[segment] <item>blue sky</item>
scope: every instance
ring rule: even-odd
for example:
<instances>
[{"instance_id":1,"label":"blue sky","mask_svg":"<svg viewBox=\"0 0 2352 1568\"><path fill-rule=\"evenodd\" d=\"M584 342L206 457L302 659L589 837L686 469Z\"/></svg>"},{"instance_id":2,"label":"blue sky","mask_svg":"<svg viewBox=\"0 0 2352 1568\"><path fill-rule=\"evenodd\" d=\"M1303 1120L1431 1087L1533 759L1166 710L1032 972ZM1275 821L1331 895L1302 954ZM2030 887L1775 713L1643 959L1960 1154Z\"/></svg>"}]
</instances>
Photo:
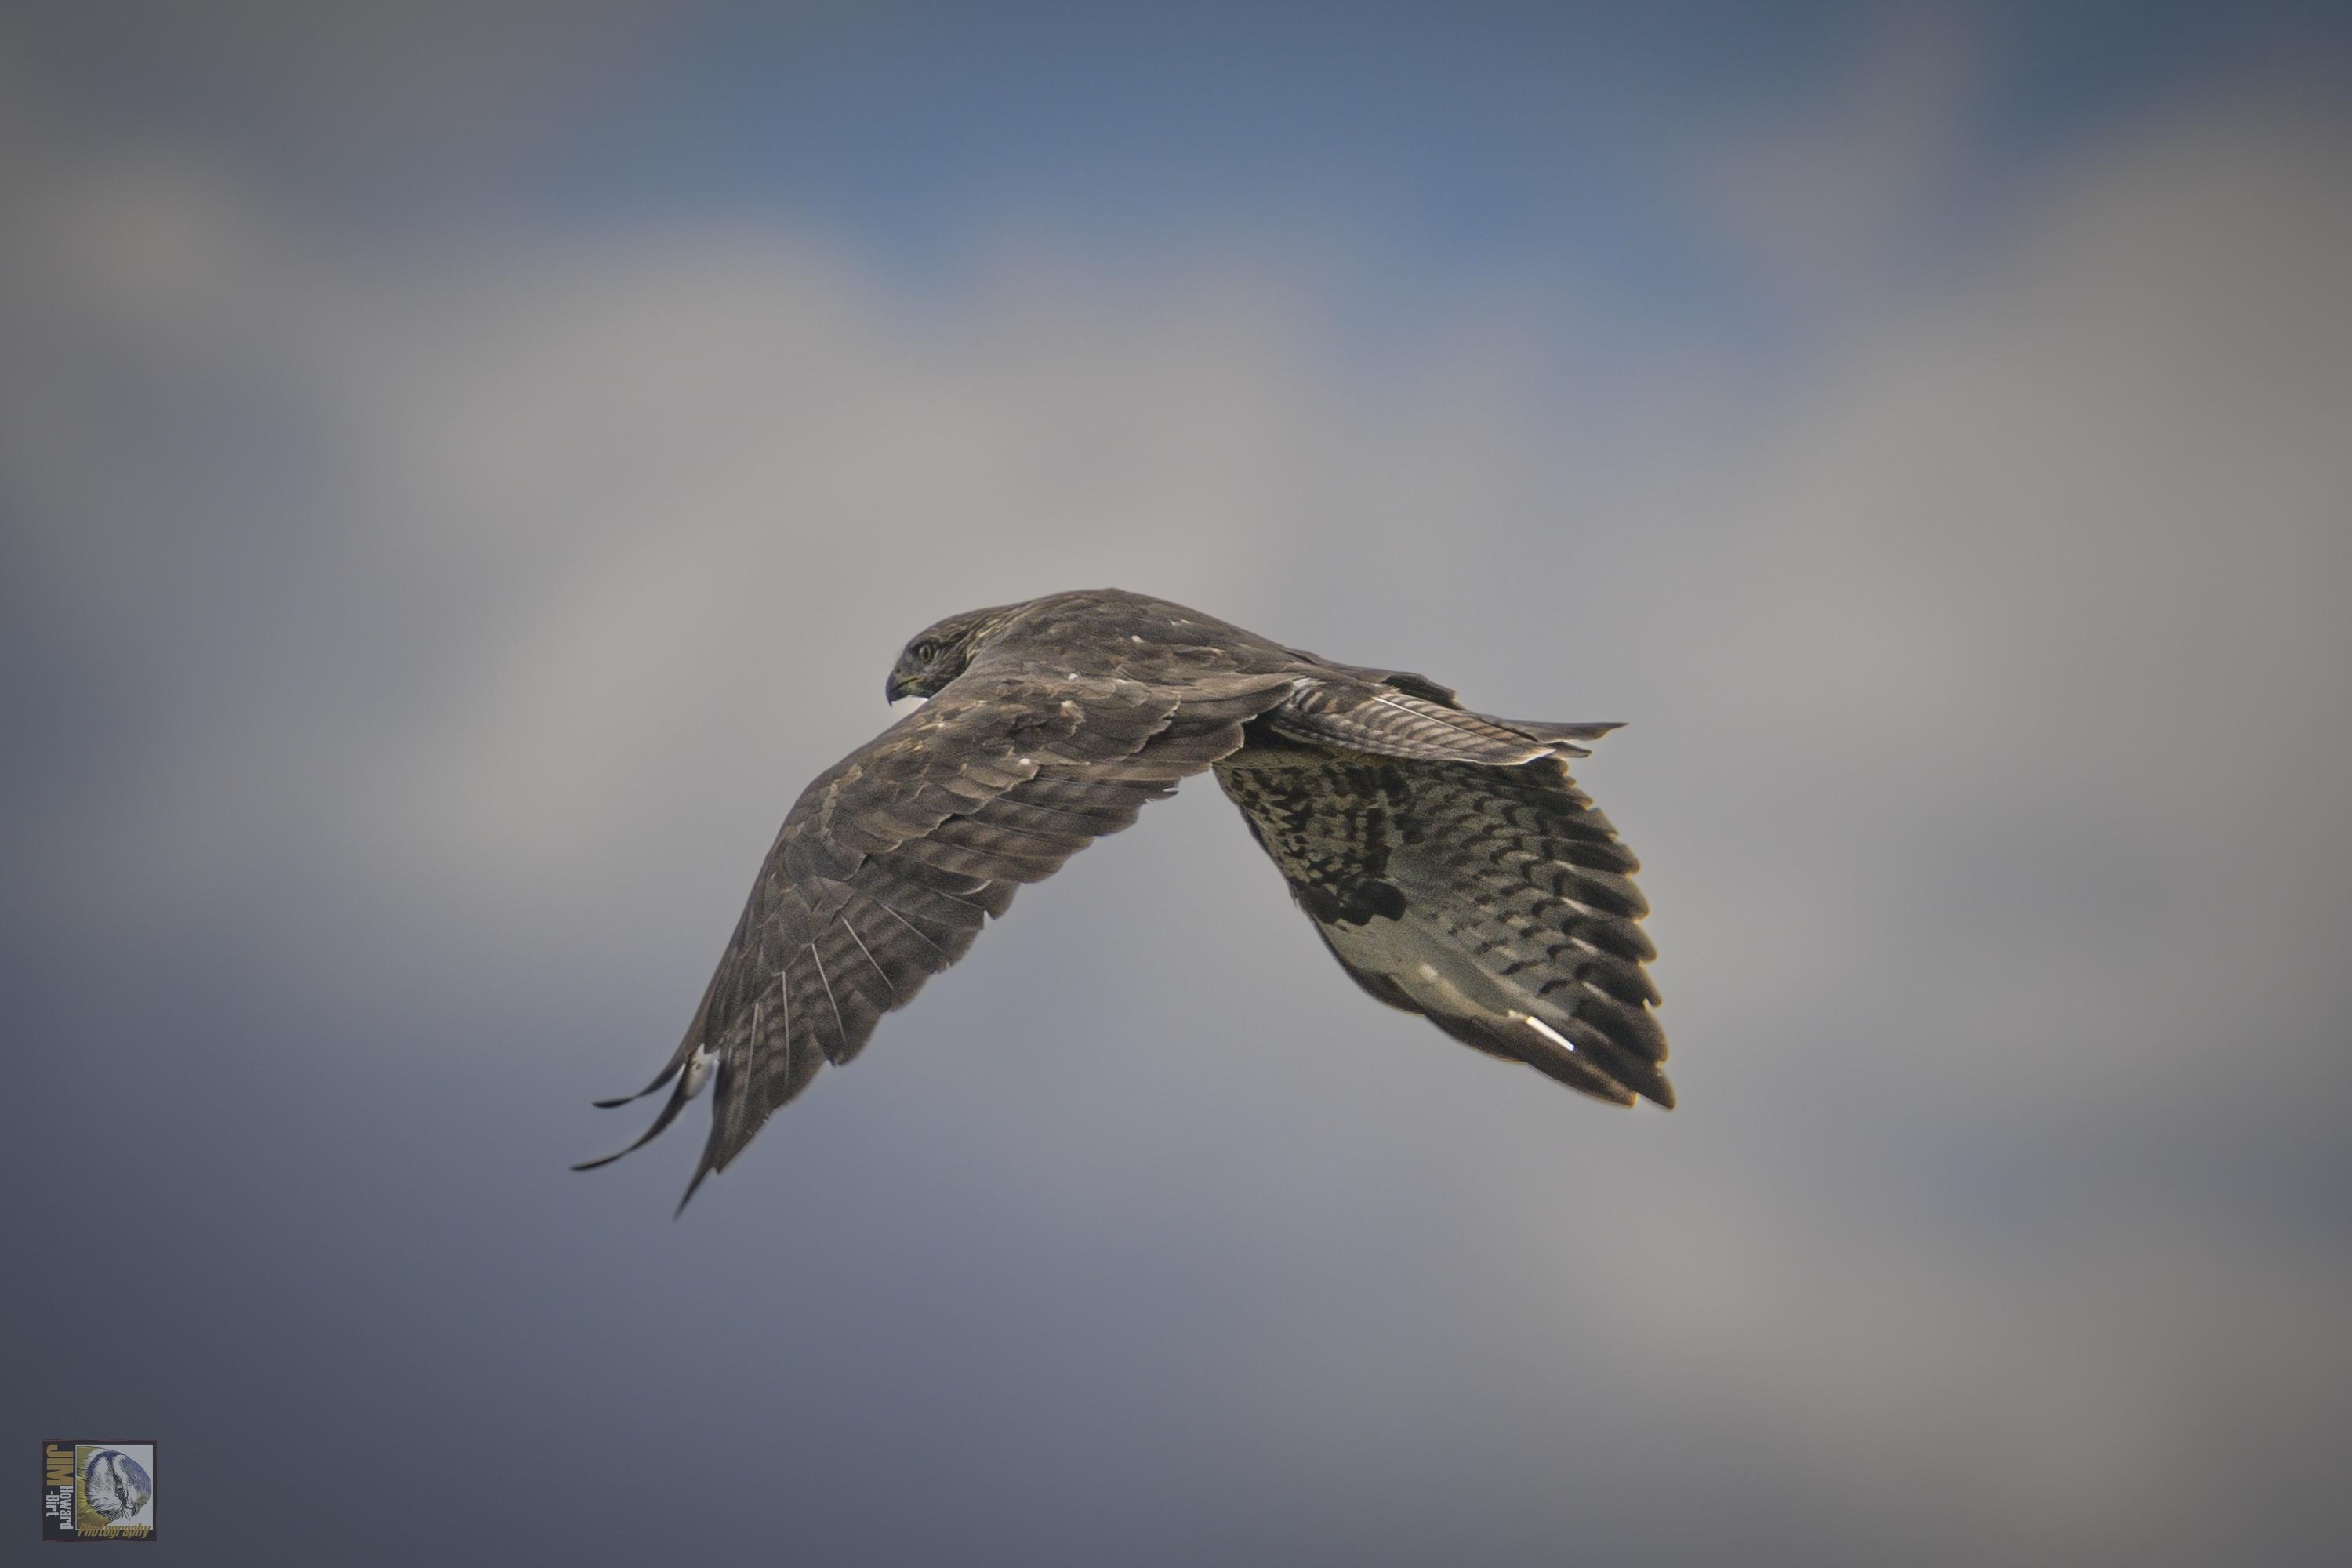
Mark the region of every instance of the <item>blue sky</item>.
<instances>
[{"instance_id":1,"label":"blue sky","mask_svg":"<svg viewBox=\"0 0 2352 1568\"><path fill-rule=\"evenodd\" d=\"M522 3L403 25L237 6L201 23L136 6L42 30L30 55L42 74L126 128L215 139L323 216L412 231L420 209L477 221L656 223L681 212L729 211L834 227L880 264L949 279L1010 225L1044 229L1076 246L1149 250L1235 233L1326 235L1392 288L1444 290L1538 269L1589 281L1658 331L1701 320L1763 331L1781 301L1693 205L1690 167L1717 146L1813 126L1865 137L1883 127L1837 115L1906 105L1861 102L1874 74L1912 73L1892 94L1936 97L1937 163L1908 171L1924 185L1885 217L1921 252L1967 245L1984 212L2077 144L2241 79L2303 77L2315 90L2343 86L2347 28L2333 6L2171 5L1482 6L1439 14L1416 6L1044 6L547 7Z\"/></svg>"}]
</instances>

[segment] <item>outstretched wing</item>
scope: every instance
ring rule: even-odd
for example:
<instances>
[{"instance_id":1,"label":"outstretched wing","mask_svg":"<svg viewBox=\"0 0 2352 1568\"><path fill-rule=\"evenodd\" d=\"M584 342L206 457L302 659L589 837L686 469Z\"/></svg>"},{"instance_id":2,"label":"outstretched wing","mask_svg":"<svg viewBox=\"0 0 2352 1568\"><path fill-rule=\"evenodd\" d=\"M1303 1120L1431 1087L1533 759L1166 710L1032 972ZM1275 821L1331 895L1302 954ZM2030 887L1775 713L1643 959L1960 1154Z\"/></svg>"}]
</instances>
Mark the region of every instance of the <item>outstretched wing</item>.
<instances>
[{"instance_id":1,"label":"outstretched wing","mask_svg":"<svg viewBox=\"0 0 2352 1568\"><path fill-rule=\"evenodd\" d=\"M1570 776L1564 756L1586 754L1572 743L1614 726L1526 724L1484 717L1411 696L1302 689L1250 729L1248 745L1216 764L1217 775L1335 956L1366 991L1389 1005L1424 1015L1448 1033L1482 1050L1524 1062L1581 1091L1622 1104L1638 1095L1671 1108L1674 1093L1662 1068L1667 1043L1651 1010L1658 999L1643 966L1655 952L1638 923L1648 909L1631 879L1639 863Z\"/></svg>"},{"instance_id":2,"label":"outstretched wing","mask_svg":"<svg viewBox=\"0 0 2352 1568\"><path fill-rule=\"evenodd\" d=\"M1118 677L1053 676L974 666L918 710L812 783L788 815L684 1040L645 1094L677 1078L671 1100L636 1148L673 1120L707 1070L715 1070L713 1123L687 1199L711 1172L726 1168L774 1110L799 1092L824 1064L845 1062L862 1047L883 1015L907 1005L928 978L963 956L988 917L1003 914L1019 884L1044 879L1093 838L1129 826L1143 805L1243 744L1243 723L1281 698L1290 677L1222 675L1176 689Z\"/></svg>"}]
</instances>

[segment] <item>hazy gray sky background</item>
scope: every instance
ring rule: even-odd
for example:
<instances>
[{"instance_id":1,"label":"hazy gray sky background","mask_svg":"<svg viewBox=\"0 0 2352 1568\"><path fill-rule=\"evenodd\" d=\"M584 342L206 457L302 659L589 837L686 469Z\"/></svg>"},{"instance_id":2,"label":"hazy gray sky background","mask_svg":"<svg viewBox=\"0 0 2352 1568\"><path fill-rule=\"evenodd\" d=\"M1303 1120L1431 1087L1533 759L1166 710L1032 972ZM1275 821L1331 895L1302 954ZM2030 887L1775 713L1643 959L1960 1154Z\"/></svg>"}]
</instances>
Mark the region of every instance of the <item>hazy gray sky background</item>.
<instances>
[{"instance_id":1,"label":"hazy gray sky background","mask_svg":"<svg viewBox=\"0 0 2352 1568\"><path fill-rule=\"evenodd\" d=\"M2324 1563L2352 1542L2352 1076L2340 992L2351 937L2352 35L2318 7L1642 8L1460 12L805 8L513 5L12 7L0 35L0 652L6 658L5 1016L25 1130L8 1142L0 1403L14 1436L158 1438L158 1552L184 1562L668 1561L722 1552L833 1563ZM586 1100L637 1085L682 1026L778 819L804 780L881 726L880 682L903 639L948 610L1103 583L1160 594L1339 658L1423 668L1496 712L1630 720L1582 774L1644 860L1681 1110L1615 1115L1365 1001L1321 952L1225 802L1203 782L1071 864L670 1224L700 1123L597 1177L562 1168L635 1132Z\"/></svg>"}]
</instances>

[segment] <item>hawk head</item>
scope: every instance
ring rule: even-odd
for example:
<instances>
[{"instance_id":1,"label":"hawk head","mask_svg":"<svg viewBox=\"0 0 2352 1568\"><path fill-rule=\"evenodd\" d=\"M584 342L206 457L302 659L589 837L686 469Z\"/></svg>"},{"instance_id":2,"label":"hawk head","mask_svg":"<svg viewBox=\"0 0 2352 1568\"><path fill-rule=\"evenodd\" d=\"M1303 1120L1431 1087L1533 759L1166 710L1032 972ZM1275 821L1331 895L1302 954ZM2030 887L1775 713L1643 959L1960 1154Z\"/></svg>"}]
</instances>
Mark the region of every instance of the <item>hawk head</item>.
<instances>
[{"instance_id":1,"label":"hawk head","mask_svg":"<svg viewBox=\"0 0 2352 1568\"><path fill-rule=\"evenodd\" d=\"M893 702L908 696L929 699L964 671L979 644L1004 613L1002 606L950 616L925 629L907 645L897 660L886 684L886 699Z\"/></svg>"}]
</instances>

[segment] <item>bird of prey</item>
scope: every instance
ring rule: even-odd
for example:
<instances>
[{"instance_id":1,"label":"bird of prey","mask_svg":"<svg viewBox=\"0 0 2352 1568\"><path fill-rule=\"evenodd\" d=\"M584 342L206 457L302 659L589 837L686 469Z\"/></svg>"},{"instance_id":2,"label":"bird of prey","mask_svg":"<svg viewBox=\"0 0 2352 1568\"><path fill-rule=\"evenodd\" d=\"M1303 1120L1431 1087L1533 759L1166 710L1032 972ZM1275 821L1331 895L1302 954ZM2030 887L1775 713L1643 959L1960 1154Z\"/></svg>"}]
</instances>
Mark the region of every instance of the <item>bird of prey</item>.
<instances>
[{"instance_id":1,"label":"bird of prey","mask_svg":"<svg viewBox=\"0 0 2352 1568\"><path fill-rule=\"evenodd\" d=\"M887 678L886 696L928 701L814 781L790 810L684 1037L653 1082L617 1106L675 1084L653 1126L610 1163L655 1138L707 1084L714 1098L709 1138L679 1208L825 1065L854 1058L880 1021L969 949L984 923L1095 837L1120 830L1185 776L1212 769L1331 952L1362 989L1486 1054L1515 1060L1599 1100L1673 1105L1648 960L1635 859L1572 779L1567 763L1615 724L1511 721L1464 710L1453 691L1418 674L1333 663L1171 603L1117 589L1066 593L946 617L908 643Z\"/></svg>"}]
</instances>

